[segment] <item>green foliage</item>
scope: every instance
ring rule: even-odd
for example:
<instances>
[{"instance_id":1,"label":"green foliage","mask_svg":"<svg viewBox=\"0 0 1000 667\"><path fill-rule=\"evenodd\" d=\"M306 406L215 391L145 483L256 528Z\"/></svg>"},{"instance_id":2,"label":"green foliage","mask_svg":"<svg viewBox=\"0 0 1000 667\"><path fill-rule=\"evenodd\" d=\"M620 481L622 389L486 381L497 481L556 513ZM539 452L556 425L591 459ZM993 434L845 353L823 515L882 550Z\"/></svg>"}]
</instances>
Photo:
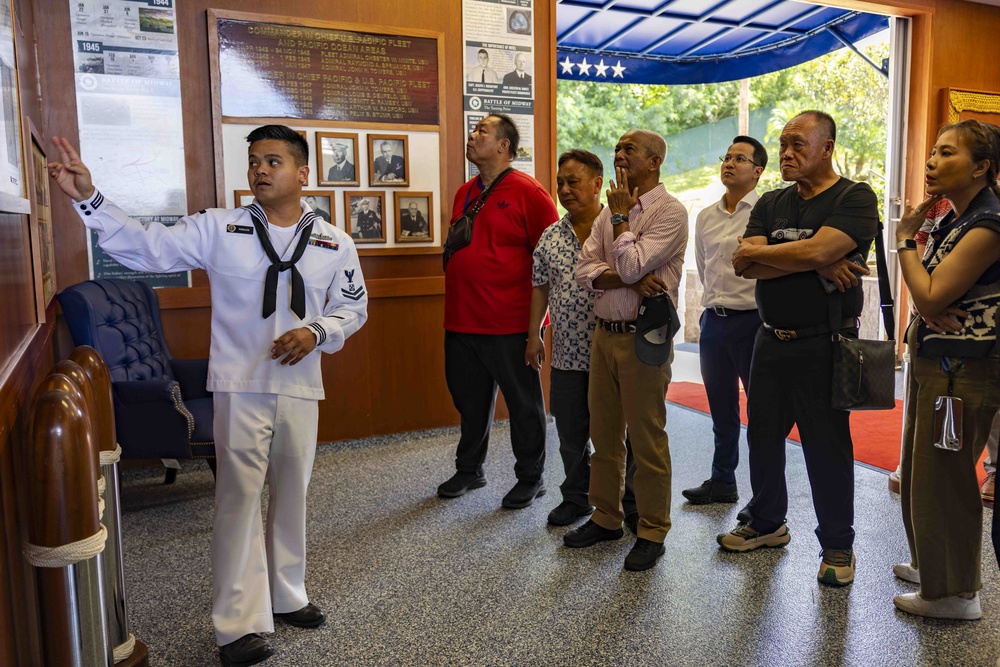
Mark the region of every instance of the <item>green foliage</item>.
<instances>
[{"instance_id":1,"label":"green foliage","mask_svg":"<svg viewBox=\"0 0 1000 667\"><path fill-rule=\"evenodd\" d=\"M838 125L837 147L834 158L836 171L846 177L869 182L881 200L884 186L888 84L885 78L856 54L845 48L796 67L752 78L750 84L750 109L772 109L765 142L771 159L760 184L763 191L783 186L778 169L778 137L785 122L802 110L819 109L831 114ZM558 152L579 146L593 150L607 160L618 138L628 130L639 127L652 129L666 136L738 114L739 81L700 85L664 86L583 82L559 80L557 98ZM867 47L866 54L877 63L888 57L888 42ZM702 182L702 169L695 170L692 182ZM718 166L710 165L709 169L714 176Z\"/></svg>"}]
</instances>

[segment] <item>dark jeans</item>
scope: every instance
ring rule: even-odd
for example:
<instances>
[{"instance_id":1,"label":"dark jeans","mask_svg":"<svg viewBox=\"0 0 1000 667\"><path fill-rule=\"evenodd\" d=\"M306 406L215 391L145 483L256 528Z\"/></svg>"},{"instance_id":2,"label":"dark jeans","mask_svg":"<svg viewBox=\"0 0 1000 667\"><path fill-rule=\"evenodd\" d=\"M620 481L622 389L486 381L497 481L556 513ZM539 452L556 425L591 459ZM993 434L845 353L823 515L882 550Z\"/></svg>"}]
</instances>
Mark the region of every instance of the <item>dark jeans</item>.
<instances>
[{"instance_id":1,"label":"dark jeans","mask_svg":"<svg viewBox=\"0 0 1000 667\"><path fill-rule=\"evenodd\" d=\"M516 461L515 474L519 481L534 482L542 478L545 455L545 411L539 374L524 362L527 334L491 335L445 332L445 367L446 381L455 406L461 417L461 435L456 454L456 469L461 472L481 472L488 448L498 387L503 393L510 414L511 442Z\"/></svg>"},{"instance_id":2,"label":"dark jeans","mask_svg":"<svg viewBox=\"0 0 1000 667\"><path fill-rule=\"evenodd\" d=\"M741 380L749 397L750 369L756 333L762 323L756 310L742 311L722 317L707 308L700 318L701 333L699 351L701 372L708 399L715 439L711 479L731 484L736 482L735 472L739 461L739 439L741 428L739 394L739 384Z\"/></svg>"},{"instance_id":3,"label":"dark jeans","mask_svg":"<svg viewBox=\"0 0 1000 667\"><path fill-rule=\"evenodd\" d=\"M574 371L551 368L550 408L554 418L560 442L560 452L566 477L560 488L564 500L584 506L589 504L588 498L590 474L590 416L588 406L588 397L589 373L585 371Z\"/></svg>"},{"instance_id":4,"label":"dark jeans","mask_svg":"<svg viewBox=\"0 0 1000 667\"><path fill-rule=\"evenodd\" d=\"M748 439L750 443L750 468L753 496L750 506L752 528L765 533L775 532L785 521L788 500L785 473L785 441L794 423L798 426L818 524L816 534L823 549L852 549L854 537L854 461L848 411L833 410L830 397L832 356L832 344L829 334L799 340L781 341L762 328L757 333L751 369L752 392L748 398Z\"/></svg>"}]
</instances>

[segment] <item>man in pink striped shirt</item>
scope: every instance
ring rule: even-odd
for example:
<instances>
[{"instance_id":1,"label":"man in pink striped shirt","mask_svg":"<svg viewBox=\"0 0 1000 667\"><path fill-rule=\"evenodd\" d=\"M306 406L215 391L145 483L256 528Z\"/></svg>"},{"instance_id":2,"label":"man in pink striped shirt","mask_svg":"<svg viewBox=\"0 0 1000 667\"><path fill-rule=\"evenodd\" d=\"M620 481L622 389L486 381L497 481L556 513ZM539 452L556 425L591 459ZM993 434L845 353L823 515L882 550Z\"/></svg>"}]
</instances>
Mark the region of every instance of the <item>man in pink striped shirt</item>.
<instances>
[{"instance_id":1,"label":"man in pink striped shirt","mask_svg":"<svg viewBox=\"0 0 1000 667\"><path fill-rule=\"evenodd\" d=\"M599 320L592 345L589 393L591 412L591 437L595 450L591 461L590 500L596 509L590 521L565 535L564 542L568 547L584 547L623 536L622 496L626 461L625 433L626 425L637 466L634 482L639 519L636 543L625 560L625 569L636 571L650 569L664 552L663 542L670 527L671 462L666 431L665 393L671 377L672 351L669 360L660 367L643 364L636 355L634 344L635 321L643 297L667 292L676 304L684 254L688 236L688 217L684 206L660 184L659 170L666 156L666 145L659 133L635 129L622 136L615 148L615 179L607 193L608 204L594 222L593 231L583 247L576 271L577 282L596 293L595 312Z\"/></svg>"}]
</instances>

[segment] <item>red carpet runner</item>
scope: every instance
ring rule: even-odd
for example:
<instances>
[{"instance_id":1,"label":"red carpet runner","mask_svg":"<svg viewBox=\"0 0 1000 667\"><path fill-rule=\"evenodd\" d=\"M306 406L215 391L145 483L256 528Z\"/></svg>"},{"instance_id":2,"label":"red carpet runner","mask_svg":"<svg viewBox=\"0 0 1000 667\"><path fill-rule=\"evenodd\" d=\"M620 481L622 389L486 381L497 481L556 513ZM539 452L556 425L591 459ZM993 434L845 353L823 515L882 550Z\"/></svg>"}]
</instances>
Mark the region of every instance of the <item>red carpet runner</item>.
<instances>
[{"instance_id":1,"label":"red carpet runner","mask_svg":"<svg viewBox=\"0 0 1000 667\"><path fill-rule=\"evenodd\" d=\"M903 414L902 401L897 400L895 410L865 411L853 412L851 416L851 429L854 448L855 459L869 465L889 471L894 471L898 467ZM666 398L667 401L705 413L709 413L707 398L703 384L688 382L672 382L669 386ZM741 391L741 422L747 424L746 398ZM794 426L788 438L800 442L800 436ZM981 481L986 476L980 464L977 469Z\"/></svg>"}]
</instances>

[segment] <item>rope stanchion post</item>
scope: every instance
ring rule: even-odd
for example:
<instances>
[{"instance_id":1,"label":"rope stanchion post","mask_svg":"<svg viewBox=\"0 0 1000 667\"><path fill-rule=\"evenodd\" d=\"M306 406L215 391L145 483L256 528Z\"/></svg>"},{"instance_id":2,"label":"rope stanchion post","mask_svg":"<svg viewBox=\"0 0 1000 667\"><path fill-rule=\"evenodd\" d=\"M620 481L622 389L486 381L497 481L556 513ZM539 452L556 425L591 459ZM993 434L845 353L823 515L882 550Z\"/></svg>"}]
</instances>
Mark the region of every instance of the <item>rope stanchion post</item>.
<instances>
[{"instance_id":1,"label":"rope stanchion post","mask_svg":"<svg viewBox=\"0 0 1000 667\"><path fill-rule=\"evenodd\" d=\"M94 437L100 456L100 469L104 479L102 520L108 531L108 539L103 557L106 611L106 619L109 635L109 645L113 651L116 663L120 663L131 656L136 643L129 629L122 543L118 461L121 455L121 449L117 442L115 426L111 378L104 360L93 347L81 346L73 350L68 358L79 365L90 381L93 395L92 409L90 413Z\"/></svg>"},{"instance_id":2,"label":"rope stanchion post","mask_svg":"<svg viewBox=\"0 0 1000 667\"><path fill-rule=\"evenodd\" d=\"M104 548L105 531L99 520L96 500L98 471L96 449L91 437L91 425L78 391L65 390L69 378L56 374L44 379L30 416L30 443L27 466L31 498L32 516L25 552L26 559L36 567L40 612L45 621L43 628L44 664L48 667L113 667L113 657L107 645L101 555Z\"/></svg>"}]
</instances>

